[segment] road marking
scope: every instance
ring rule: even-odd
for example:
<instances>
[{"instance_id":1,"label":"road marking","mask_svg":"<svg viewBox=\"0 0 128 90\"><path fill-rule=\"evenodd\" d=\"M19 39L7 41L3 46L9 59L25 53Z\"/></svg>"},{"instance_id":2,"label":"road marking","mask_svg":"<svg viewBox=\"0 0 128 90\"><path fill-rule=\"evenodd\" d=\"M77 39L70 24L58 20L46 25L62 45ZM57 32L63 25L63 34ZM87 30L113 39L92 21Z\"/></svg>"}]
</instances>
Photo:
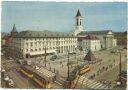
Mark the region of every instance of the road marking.
<instances>
[{"instance_id":1,"label":"road marking","mask_svg":"<svg viewBox=\"0 0 128 90\"><path fill-rule=\"evenodd\" d=\"M56 83L62 86L62 84L57 81L55 81Z\"/></svg>"},{"instance_id":2,"label":"road marking","mask_svg":"<svg viewBox=\"0 0 128 90\"><path fill-rule=\"evenodd\" d=\"M94 85L90 88L94 88L94 89L98 86L102 84L100 83L98 83Z\"/></svg>"},{"instance_id":3,"label":"road marking","mask_svg":"<svg viewBox=\"0 0 128 90\"><path fill-rule=\"evenodd\" d=\"M88 86L95 82L94 80L90 80L92 81L88 81L87 86Z\"/></svg>"},{"instance_id":4,"label":"road marking","mask_svg":"<svg viewBox=\"0 0 128 90\"><path fill-rule=\"evenodd\" d=\"M102 86L105 86L101 84L94 89L98 89Z\"/></svg>"},{"instance_id":5,"label":"road marking","mask_svg":"<svg viewBox=\"0 0 128 90\"><path fill-rule=\"evenodd\" d=\"M86 86L91 87L94 85L98 83L94 81L94 82Z\"/></svg>"}]
</instances>

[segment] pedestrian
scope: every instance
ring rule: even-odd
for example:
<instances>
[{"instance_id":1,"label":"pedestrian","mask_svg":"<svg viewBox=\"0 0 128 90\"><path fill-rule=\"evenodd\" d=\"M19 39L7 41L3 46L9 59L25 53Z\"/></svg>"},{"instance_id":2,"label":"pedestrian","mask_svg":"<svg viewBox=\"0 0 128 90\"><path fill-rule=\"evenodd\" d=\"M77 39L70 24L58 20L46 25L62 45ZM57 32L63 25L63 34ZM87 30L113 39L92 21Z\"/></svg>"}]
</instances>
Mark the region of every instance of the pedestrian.
<instances>
[{"instance_id":1,"label":"pedestrian","mask_svg":"<svg viewBox=\"0 0 128 90\"><path fill-rule=\"evenodd\" d=\"M55 67L54 69L54 74L55 72Z\"/></svg>"},{"instance_id":2,"label":"pedestrian","mask_svg":"<svg viewBox=\"0 0 128 90\"><path fill-rule=\"evenodd\" d=\"M63 62L62 64L62 69L63 67Z\"/></svg>"}]
</instances>

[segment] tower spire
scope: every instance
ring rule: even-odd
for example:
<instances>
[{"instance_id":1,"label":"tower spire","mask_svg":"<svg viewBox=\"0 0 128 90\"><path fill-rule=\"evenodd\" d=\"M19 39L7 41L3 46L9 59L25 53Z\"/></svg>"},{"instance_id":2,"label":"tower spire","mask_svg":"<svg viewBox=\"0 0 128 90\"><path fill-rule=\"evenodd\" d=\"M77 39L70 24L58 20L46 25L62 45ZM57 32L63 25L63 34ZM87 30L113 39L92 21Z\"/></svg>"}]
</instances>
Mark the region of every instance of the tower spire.
<instances>
[{"instance_id":1,"label":"tower spire","mask_svg":"<svg viewBox=\"0 0 128 90\"><path fill-rule=\"evenodd\" d=\"M79 10L79 8L76 15L76 17L81 16L81 14Z\"/></svg>"},{"instance_id":2,"label":"tower spire","mask_svg":"<svg viewBox=\"0 0 128 90\"><path fill-rule=\"evenodd\" d=\"M15 24L14 23L13 28L11 32L17 32Z\"/></svg>"},{"instance_id":3,"label":"tower spire","mask_svg":"<svg viewBox=\"0 0 128 90\"><path fill-rule=\"evenodd\" d=\"M13 36L18 33L16 27L14 23L13 28L11 32L11 36Z\"/></svg>"}]
</instances>

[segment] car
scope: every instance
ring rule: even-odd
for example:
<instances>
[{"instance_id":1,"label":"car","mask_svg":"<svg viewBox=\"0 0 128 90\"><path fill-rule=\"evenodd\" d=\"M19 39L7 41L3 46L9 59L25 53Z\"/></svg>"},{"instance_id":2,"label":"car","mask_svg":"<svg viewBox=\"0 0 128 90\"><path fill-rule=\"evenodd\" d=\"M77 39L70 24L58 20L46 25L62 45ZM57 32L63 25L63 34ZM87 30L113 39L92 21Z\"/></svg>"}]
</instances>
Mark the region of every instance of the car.
<instances>
[{"instance_id":1,"label":"car","mask_svg":"<svg viewBox=\"0 0 128 90\"><path fill-rule=\"evenodd\" d=\"M12 79L9 79L7 82L8 87L14 87L14 83Z\"/></svg>"},{"instance_id":2,"label":"car","mask_svg":"<svg viewBox=\"0 0 128 90\"><path fill-rule=\"evenodd\" d=\"M112 53L116 53L116 51L109 51Z\"/></svg>"},{"instance_id":3,"label":"car","mask_svg":"<svg viewBox=\"0 0 128 90\"><path fill-rule=\"evenodd\" d=\"M51 58L49 59L54 61L56 58L57 60L57 55L55 55L51 57Z\"/></svg>"},{"instance_id":4,"label":"car","mask_svg":"<svg viewBox=\"0 0 128 90\"><path fill-rule=\"evenodd\" d=\"M9 80L9 77L7 76L5 76L4 80L7 81Z\"/></svg>"},{"instance_id":5,"label":"car","mask_svg":"<svg viewBox=\"0 0 128 90\"><path fill-rule=\"evenodd\" d=\"M70 52L69 54L74 55L72 54L76 54L76 52Z\"/></svg>"},{"instance_id":6,"label":"car","mask_svg":"<svg viewBox=\"0 0 128 90\"><path fill-rule=\"evenodd\" d=\"M127 47L125 47L122 49L127 49Z\"/></svg>"},{"instance_id":7,"label":"car","mask_svg":"<svg viewBox=\"0 0 128 90\"><path fill-rule=\"evenodd\" d=\"M2 52L1 55L4 55Z\"/></svg>"},{"instance_id":8,"label":"car","mask_svg":"<svg viewBox=\"0 0 128 90\"><path fill-rule=\"evenodd\" d=\"M12 60L11 56L10 58L9 56L9 60Z\"/></svg>"}]
</instances>

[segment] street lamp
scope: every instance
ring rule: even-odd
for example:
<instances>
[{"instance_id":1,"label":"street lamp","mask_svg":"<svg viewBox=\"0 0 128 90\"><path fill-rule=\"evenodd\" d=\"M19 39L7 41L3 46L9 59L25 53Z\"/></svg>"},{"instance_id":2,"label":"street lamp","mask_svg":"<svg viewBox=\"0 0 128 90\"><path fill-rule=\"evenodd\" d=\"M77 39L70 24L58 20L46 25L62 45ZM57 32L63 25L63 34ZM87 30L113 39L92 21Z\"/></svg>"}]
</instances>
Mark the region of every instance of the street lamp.
<instances>
[{"instance_id":1,"label":"street lamp","mask_svg":"<svg viewBox=\"0 0 128 90\"><path fill-rule=\"evenodd\" d=\"M45 44L45 59L44 57L45 61L45 66L46 68L46 64L47 54L46 42L48 43L50 41L47 41L43 44Z\"/></svg>"},{"instance_id":2,"label":"street lamp","mask_svg":"<svg viewBox=\"0 0 128 90\"><path fill-rule=\"evenodd\" d=\"M117 51L117 54L118 52L120 56L119 67L119 82L117 82L121 84L119 85L123 84L121 82L121 52Z\"/></svg>"},{"instance_id":3,"label":"street lamp","mask_svg":"<svg viewBox=\"0 0 128 90\"><path fill-rule=\"evenodd\" d=\"M46 45L45 48L45 68L46 66L46 52L47 54L46 49Z\"/></svg>"},{"instance_id":4,"label":"street lamp","mask_svg":"<svg viewBox=\"0 0 128 90\"><path fill-rule=\"evenodd\" d=\"M71 83L69 73L70 72L69 69L69 50L67 50L68 54L68 65L67 63L68 67L68 78L67 76L68 84L68 88L70 88Z\"/></svg>"},{"instance_id":5,"label":"street lamp","mask_svg":"<svg viewBox=\"0 0 128 90\"><path fill-rule=\"evenodd\" d=\"M69 50L67 50L68 54L68 81L69 79Z\"/></svg>"}]
</instances>

